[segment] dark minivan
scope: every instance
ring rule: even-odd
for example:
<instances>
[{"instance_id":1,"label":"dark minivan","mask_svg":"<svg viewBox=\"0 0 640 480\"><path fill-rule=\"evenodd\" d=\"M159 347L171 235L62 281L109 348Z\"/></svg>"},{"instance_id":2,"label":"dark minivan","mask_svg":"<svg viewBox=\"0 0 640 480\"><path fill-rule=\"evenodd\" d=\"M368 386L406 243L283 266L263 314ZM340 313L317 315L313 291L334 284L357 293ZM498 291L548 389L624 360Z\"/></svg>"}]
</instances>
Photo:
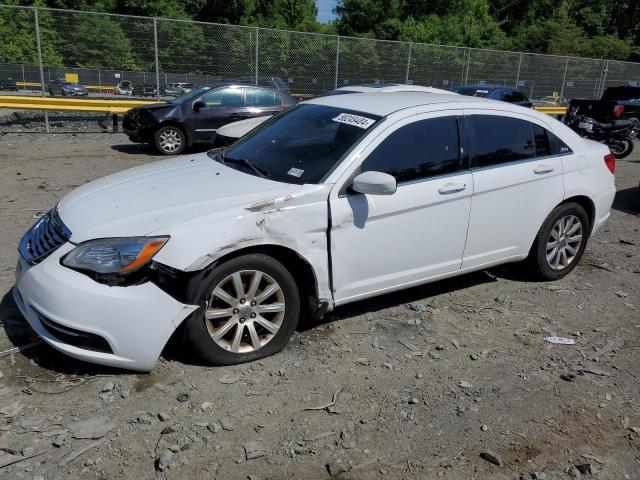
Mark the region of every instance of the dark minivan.
<instances>
[{"instance_id":1,"label":"dark minivan","mask_svg":"<svg viewBox=\"0 0 640 480\"><path fill-rule=\"evenodd\" d=\"M197 144L209 144L213 142L215 131L225 124L254 117L277 114L296 104L296 100L292 97L274 89L252 86L224 84L197 88L169 102L136 107L125 113L123 121L123 129L131 141L152 144L161 154L170 155L180 154L185 148Z\"/></svg>"},{"instance_id":2,"label":"dark minivan","mask_svg":"<svg viewBox=\"0 0 640 480\"><path fill-rule=\"evenodd\" d=\"M522 91L514 87L490 85L466 85L458 87L452 89L452 91L462 95L480 97L503 101L529 108L533 106L532 102L528 98Z\"/></svg>"}]
</instances>

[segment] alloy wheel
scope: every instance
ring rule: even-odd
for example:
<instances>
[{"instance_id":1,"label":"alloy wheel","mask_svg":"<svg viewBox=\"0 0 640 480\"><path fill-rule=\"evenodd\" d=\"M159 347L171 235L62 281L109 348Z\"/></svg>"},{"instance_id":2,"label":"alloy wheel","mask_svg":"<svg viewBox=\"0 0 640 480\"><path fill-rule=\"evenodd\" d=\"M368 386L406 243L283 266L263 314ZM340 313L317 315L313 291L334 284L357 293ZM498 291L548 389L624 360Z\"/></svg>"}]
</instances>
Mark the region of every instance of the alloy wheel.
<instances>
[{"instance_id":1,"label":"alloy wheel","mask_svg":"<svg viewBox=\"0 0 640 480\"><path fill-rule=\"evenodd\" d=\"M230 274L217 284L207 299L207 307L204 314L206 325L210 336L217 345L233 353L248 353L256 351L271 341L281 327L285 313L285 300L282 288L270 275L258 270L243 270Z\"/></svg>"},{"instance_id":2,"label":"alloy wheel","mask_svg":"<svg viewBox=\"0 0 640 480\"><path fill-rule=\"evenodd\" d=\"M549 237L546 244L546 257L548 265L554 270L558 271L567 268L576 257L581 248L583 233L583 227L579 218L574 215L568 215L559 219L551 230Z\"/></svg>"},{"instance_id":3,"label":"alloy wheel","mask_svg":"<svg viewBox=\"0 0 640 480\"><path fill-rule=\"evenodd\" d=\"M182 138L180 132L174 129L166 129L160 134L159 143L161 148L166 152L172 153L178 151L182 144Z\"/></svg>"}]
</instances>

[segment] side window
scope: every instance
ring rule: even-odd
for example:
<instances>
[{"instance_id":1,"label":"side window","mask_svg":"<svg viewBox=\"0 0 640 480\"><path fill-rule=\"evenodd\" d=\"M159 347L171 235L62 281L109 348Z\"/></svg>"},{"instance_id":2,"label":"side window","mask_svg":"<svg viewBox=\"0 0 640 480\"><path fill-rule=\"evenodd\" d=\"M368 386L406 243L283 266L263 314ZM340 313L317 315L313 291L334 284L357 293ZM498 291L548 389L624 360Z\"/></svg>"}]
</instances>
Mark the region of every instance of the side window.
<instances>
[{"instance_id":1,"label":"side window","mask_svg":"<svg viewBox=\"0 0 640 480\"><path fill-rule=\"evenodd\" d=\"M564 155L573 153L570 147L565 144L561 139L551 132L547 131L548 138L550 147L551 155Z\"/></svg>"},{"instance_id":2,"label":"side window","mask_svg":"<svg viewBox=\"0 0 640 480\"><path fill-rule=\"evenodd\" d=\"M471 130L470 147L473 167L484 167L509 162L533 158L535 154L533 133L530 122L522 120L506 117L487 115L472 115L467 118L467 124Z\"/></svg>"},{"instance_id":3,"label":"side window","mask_svg":"<svg viewBox=\"0 0 640 480\"><path fill-rule=\"evenodd\" d=\"M238 107L242 106L242 89L237 89L228 88L214 91L203 96L202 99L209 107Z\"/></svg>"},{"instance_id":4,"label":"side window","mask_svg":"<svg viewBox=\"0 0 640 480\"><path fill-rule=\"evenodd\" d=\"M505 92L501 90L496 90L492 92L490 96L491 99L500 100L505 100Z\"/></svg>"},{"instance_id":5,"label":"side window","mask_svg":"<svg viewBox=\"0 0 640 480\"><path fill-rule=\"evenodd\" d=\"M551 151L546 129L536 124L532 124L534 136L535 144L535 156L538 157L547 156L551 155Z\"/></svg>"},{"instance_id":6,"label":"side window","mask_svg":"<svg viewBox=\"0 0 640 480\"><path fill-rule=\"evenodd\" d=\"M513 90L505 93L505 97L504 100L512 103L525 101L526 99L523 94L517 91Z\"/></svg>"},{"instance_id":7,"label":"side window","mask_svg":"<svg viewBox=\"0 0 640 480\"><path fill-rule=\"evenodd\" d=\"M459 141L457 120L454 116L421 120L399 128L388 136L364 161L361 167L361 172L372 171L380 171L394 176L398 182L407 181L459 171Z\"/></svg>"},{"instance_id":8,"label":"side window","mask_svg":"<svg viewBox=\"0 0 640 480\"><path fill-rule=\"evenodd\" d=\"M273 92L265 90L260 89L246 88L246 107L263 107L280 105L280 97Z\"/></svg>"}]
</instances>

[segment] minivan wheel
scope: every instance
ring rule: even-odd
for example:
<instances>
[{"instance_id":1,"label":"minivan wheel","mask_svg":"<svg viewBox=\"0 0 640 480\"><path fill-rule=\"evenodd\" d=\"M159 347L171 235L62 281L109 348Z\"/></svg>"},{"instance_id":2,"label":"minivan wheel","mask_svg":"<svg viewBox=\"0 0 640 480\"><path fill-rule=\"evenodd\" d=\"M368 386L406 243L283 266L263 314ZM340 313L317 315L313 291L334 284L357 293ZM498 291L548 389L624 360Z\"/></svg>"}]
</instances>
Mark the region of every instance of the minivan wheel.
<instances>
[{"instance_id":1,"label":"minivan wheel","mask_svg":"<svg viewBox=\"0 0 640 480\"><path fill-rule=\"evenodd\" d=\"M186 137L180 128L171 125L162 127L155 132L154 137L154 146L161 154L168 155L173 155L180 154L184 149L186 145Z\"/></svg>"},{"instance_id":2,"label":"minivan wheel","mask_svg":"<svg viewBox=\"0 0 640 480\"><path fill-rule=\"evenodd\" d=\"M534 273L546 280L555 280L566 276L576 265L584 252L589 235L590 227L588 215L582 206L576 203L566 203L555 208L547 218L540 229L529 255L529 263Z\"/></svg>"},{"instance_id":3,"label":"minivan wheel","mask_svg":"<svg viewBox=\"0 0 640 480\"><path fill-rule=\"evenodd\" d=\"M216 365L237 364L262 358L278 352L284 347L297 326L300 312L300 300L298 288L290 272L279 262L271 257L261 254L248 254L228 261L213 268L199 285L190 286L188 294L201 307L188 318L186 326L186 338L193 345L195 353L206 362Z\"/></svg>"}]
</instances>

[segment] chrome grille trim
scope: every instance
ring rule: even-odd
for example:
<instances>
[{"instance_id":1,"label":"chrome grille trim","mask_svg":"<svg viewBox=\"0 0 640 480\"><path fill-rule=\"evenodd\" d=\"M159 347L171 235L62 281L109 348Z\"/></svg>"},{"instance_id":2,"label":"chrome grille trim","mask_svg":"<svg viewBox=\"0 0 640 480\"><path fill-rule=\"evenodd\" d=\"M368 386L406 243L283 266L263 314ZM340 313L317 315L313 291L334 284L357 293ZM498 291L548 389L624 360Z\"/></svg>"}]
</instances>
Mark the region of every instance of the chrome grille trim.
<instances>
[{"instance_id":1,"label":"chrome grille trim","mask_svg":"<svg viewBox=\"0 0 640 480\"><path fill-rule=\"evenodd\" d=\"M60 218L56 208L54 208L41 217L25 234L22 238L19 245L19 252L24 261L32 265L39 263L67 241L71 236L71 232L64 224Z\"/></svg>"}]
</instances>

